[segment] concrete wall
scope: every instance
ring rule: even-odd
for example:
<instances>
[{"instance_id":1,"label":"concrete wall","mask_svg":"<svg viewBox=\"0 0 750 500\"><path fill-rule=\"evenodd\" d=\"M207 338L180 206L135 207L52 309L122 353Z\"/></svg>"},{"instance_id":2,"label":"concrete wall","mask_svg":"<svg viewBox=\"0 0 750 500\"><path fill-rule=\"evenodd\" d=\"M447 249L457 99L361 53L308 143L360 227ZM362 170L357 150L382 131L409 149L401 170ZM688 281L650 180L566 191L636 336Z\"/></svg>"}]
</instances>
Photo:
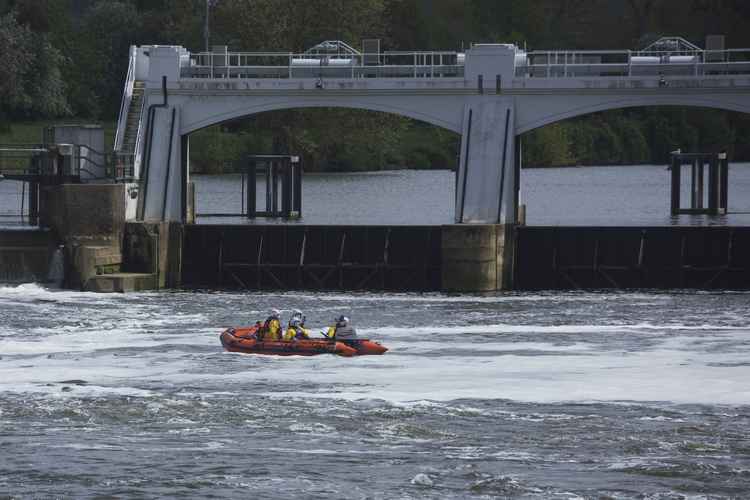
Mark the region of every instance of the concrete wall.
<instances>
[{"instance_id":1,"label":"concrete wall","mask_svg":"<svg viewBox=\"0 0 750 500\"><path fill-rule=\"evenodd\" d=\"M120 251L125 220L125 186L121 184L64 184L53 186L44 186L40 191L40 225L49 228L56 239L64 245L66 266L65 273L65 286L71 288L84 288L88 280L107 269L118 269L122 261Z\"/></svg>"},{"instance_id":2,"label":"concrete wall","mask_svg":"<svg viewBox=\"0 0 750 500\"><path fill-rule=\"evenodd\" d=\"M40 191L40 225L51 229L62 242L79 242L120 245L125 219L125 186L121 184L64 184L55 186L43 186Z\"/></svg>"},{"instance_id":3,"label":"concrete wall","mask_svg":"<svg viewBox=\"0 0 750 500\"><path fill-rule=\"evenodd\" d=\"M175 288L181 285L182 247L182 224L176 223L154 223L128 222L125 227L123 245L123 271L131 273L156 273L157 288Z\"/></svg>"}]
</instances>

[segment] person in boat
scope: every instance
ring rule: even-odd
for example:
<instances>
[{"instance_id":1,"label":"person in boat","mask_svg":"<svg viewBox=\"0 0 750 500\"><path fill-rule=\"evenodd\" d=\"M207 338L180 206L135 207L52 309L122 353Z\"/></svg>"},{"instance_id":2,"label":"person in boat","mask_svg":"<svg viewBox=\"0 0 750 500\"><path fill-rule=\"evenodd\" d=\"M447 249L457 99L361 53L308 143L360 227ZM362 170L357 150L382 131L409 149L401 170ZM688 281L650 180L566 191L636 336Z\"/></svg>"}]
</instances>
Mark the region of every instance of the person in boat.
<instances>
[{"instance_id":1,"label":"person in boat","mask_svg":"<svg viewBox=\"0 0 750 500\"><path fill-rule=\"evenodd\" d=\"M326 336L332 340L353 340L357 339L357 334L355 329L351 325L348 317L341 315L336 320L335 324L327 329Z\"/></svg>"},{"instance_id":2,"label":"person in boat","mask_svg":"<svg viewBox=\"0 0 750 500\"><path fill-rule=\"evenodd\" d=\"M304 328L304 319L294 316L290 321L288 328L284 336L284 341L306 340L310 338L309 331Z\"/></svg>"},{"instance_id":3,"label":"person in boat","mask_svg":"<svg viewBox=\"0 0 750 500\"><path fill-rule=\"evenodd\" d=\"M267 319L259 330L258 339L262 341L277 341L281 340L282 334L282 330L280 318L280 311L276 309L272 309Z\"/></svg>"}]
</instances>

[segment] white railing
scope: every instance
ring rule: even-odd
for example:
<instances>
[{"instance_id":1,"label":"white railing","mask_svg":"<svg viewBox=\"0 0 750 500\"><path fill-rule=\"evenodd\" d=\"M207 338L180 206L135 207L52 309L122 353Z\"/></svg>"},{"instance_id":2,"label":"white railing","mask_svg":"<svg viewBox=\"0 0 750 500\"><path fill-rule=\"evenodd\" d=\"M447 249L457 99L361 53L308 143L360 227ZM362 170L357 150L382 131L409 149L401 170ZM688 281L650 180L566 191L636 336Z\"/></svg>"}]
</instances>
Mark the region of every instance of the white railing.
<instances>
[{"instance_id":1,"label":"white railing","mask_svg":"<svg viewBox=\"0 0 750 500\"><path fill-rule=\"evenodd\" d=\"M136 46L130 46L128 71L127 72L119 114L117 128L115 133L114 146L114 151L120 151L122 148L127 125L127 119L132 97L135 78L135 70L137 55L137 50Z\"/></svg>"},{"instance_id":2,"label":"white railing","mask_svg":"<svg viewBox=\"0 0 750 500\"><path fill-rule=\"evenodd\" d=\"M366 54L334 54L326 55L303 53L286 53L212 52L191 54L181 67L181 77L186 78L372 78L387 78L391 77L408 78L446 78L463 76L463 53L428 51L426 52L390 52Z\"/></svg>"},{"instance_id":3,"label":"white railing","mask_svg":"<svg viewBox=\"0 0 750 500\"><path fill-rule=\"evenodd\" d=\"M143 112L145 108L146 100L145 95L141 101L141 108L139 111L139 115L138 128L136 134L136 140L133 151L133 173L136 178L140 176L140 168L142 156L141 152L142 146L142 138L145 119Z\"/></svg>"},{"instance_id":4,"label":"white railing","mask_svg":"<svg viewBox=\"0 0 750 500\"><path fill-rule=\"evenodd\" d=\"M516 66L516 76L531 78L606 77L671 76L738 75L750 75L750 49L729 49L727 50L692 50L663 52L651 51L534 51L527 54L527 65Z\"/></svg>"}]
</instances>

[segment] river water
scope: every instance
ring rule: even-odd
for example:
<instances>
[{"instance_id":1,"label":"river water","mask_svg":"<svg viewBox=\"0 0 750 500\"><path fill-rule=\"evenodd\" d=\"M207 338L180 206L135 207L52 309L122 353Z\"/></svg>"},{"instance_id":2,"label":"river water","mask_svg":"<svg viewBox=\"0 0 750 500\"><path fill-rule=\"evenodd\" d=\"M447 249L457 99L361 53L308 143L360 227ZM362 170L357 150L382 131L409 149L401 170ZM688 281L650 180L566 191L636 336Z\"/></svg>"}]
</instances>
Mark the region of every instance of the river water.
<instances>
[{"instance_id":1,"label":"river water","mask_svg":"<svg viewBox=\"0 0 750 500\"><path fill-rule=\"evenodd\" d=\"M524 169L521 176L521 203L527 204L527 223L531 225L584 225L588 226L643 225L750 225L750 163L731 164L728 199L730 214L719 217L681 215L670 218L670 173L663 165L613 166L572 168ZM450 171L387 171L369 173L305 174L303 181L303 219L298 223L313 224L449 224L453 222L455 198L455 174ZM223 175L219 176L193 176L196 186L197 210L199 214L222 213L239 213L244 210L240 175ZM199 217L198 223L249 223L245 218ZM682 206L687 207L690 199L687 182L683 182ZM265 183L259 179L259 192L265 192ZM265 201L257 201L258 208L263 210ZM267 219L257 219L261 223L275 222ZM689 172L684 168L683 181Z\"/></svg>"},{"instance_id":2,"label":"river water","mask_svg":"<svg viewBox=\"0 0 750 500\"><path fill-rule=\"evenodd\" d=\"M490 295L179 292L108 295L49 290L35 284L0 287L0 495L22 498L59 497L184 498L647 498L652 499L743 498L750 490L750 293L503 293ZM218 337L222 328L259 319L272 307L304 309L310 325L323 326L338 314L348 314L363 335L379 340L391 349L386 355L346 359L332 356L277 358L223 352Z\"/></svg>"},{"instance_id":3,"label":"river water","mask_svg":"<svg viewBox=\"0 0 750 500\"><path fill-rule=\"evenodd\" d=\"M202 290L106 295L56 290L30 283L0 286L0 498L261 498L408 499L412 498L647 499L746 498L750 489L750 294L737 292L533 292L478 295L363 293L261 293ZM610 169L525 170L522 185L531 223L645 224L748 223L746 217L669 219L664 167L633 167L624 175ZM452 217L453 175L449 172L393 172L306 177L304 215L306 223L447 223ZM276 358L223 352L218 336L224 327L261 320L271 308L301 308L317 330L342 313L351 317L360 334L380 341L391 350L384 355L346 359L332 356ZM199 210L228 212L240 204L238 178L197 177ZM749 211L750 169L734 169L730 208ZM564 185L556 194L543 186ZM610 188L614 175L622 191Z\"/></svg>"}]
</instances>

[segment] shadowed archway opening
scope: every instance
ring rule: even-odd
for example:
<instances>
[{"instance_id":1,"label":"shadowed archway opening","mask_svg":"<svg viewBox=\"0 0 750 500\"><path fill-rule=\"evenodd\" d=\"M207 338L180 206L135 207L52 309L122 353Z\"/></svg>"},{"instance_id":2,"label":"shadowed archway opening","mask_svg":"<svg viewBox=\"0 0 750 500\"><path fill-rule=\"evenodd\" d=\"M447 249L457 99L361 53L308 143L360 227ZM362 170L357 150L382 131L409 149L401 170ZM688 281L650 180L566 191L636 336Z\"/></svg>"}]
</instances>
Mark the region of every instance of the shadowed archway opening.
<instances>
[{"instance_id":1,"label":"shadowed archway opening","mask_svg":"<svg viewBox=\"0 0 750 500\"><path fill-rule=\"evenodd\" d=\"M345 108L298 108L260 113L201 129L190 134L190 174L196 185L196 205L199 223L212 223L211 213L245 213L242 182L247 168L247 155L257 154L299 155L303 168L303 223L350 224L403 223L407 224L450 223L453 217L455 172L460 139L458 134L434 125L389 113ZM258 189L266 189L261 178Z\"/></svg>"}]
</instances>

